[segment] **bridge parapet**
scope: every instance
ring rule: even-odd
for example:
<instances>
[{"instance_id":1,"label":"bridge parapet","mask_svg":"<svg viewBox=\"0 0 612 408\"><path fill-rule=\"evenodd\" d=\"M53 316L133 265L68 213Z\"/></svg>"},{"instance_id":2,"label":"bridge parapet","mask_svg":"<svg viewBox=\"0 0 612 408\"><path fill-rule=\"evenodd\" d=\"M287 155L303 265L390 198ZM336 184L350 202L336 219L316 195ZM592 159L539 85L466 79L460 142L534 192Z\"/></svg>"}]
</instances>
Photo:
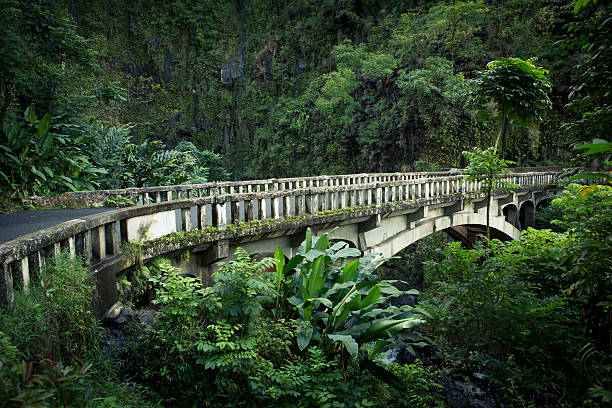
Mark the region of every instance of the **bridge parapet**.
<instances>
[{"instance_id":1,"label":"bridge parapet","mask_svg":"<svg viewBox=\"0 0 612 408\"><path fill-rule=\"evenodd\" d=\"M446 176L456 174L458 172L422 172L400 173L362 173L358 174L289 178L223 182L214 182L199 184L187 184L164 186L73 192L69 192L55 197L27 197L27 201L35 205L49 207L70 205L83 206L101 206L110 198L123 197L128 198L136 205L142 205L177 200L227 194L261 192L307 188L367 184L375 182L400 181Z\"/></svg>"},{"instance_id":2,"label":"bridge parapet","mask_svg":"<svg viewBox=\"0 0 612 408\"><path fill-rule=\"evenodd\" d=\"M387 212L394 206L417 207L421 205L482 197L481 183L469 181L465 175L421 173L355 175L296 179L268 180L264 183L246 182L213 184L218 190L211 194L194 197L190 196L127 208L71 221L24 236L0 245L0 302L12 301L14 287L27 290L32 272L43 268L48 257L56 255L63 249L74 255L81 255L93 273L100 271L103 264L111 258L121 258L125 245L132 241L152 240L180 231L189 232L195 230L223 232L231 226L235 234L236 226L262 223L291 221L292 228L313 224L316 217L338 215L345 217L360 217ZM526 190L556 184L556 172L512 173L501 176L498 187L510 183ZM99 289L105 286L98 275ZM152 191L175 191L162 189Z\"/></svg>"}]
</instances>

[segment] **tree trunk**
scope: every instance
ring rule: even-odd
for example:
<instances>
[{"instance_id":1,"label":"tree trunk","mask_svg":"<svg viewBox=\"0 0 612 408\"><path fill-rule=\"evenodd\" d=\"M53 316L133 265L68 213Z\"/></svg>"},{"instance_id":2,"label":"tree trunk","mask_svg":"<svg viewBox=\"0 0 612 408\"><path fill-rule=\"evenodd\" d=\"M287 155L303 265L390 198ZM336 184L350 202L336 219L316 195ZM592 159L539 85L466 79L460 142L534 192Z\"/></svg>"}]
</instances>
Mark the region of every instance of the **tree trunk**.
<instances>
[{"instance_id":1,"label":"tree trunk","mask_svg":"<svg viewBox=\"0 0 612 408\"><path fill-rule=\"evenodd\" d=\"M501 120L501 124L498 135L496 139L495 146L495 151L497 152L501 140L501 156L502 160L504 157L504 153L508 129L509 125L509 121L504 113L502 113Z\"/></svg>"},{"instance_id":2,"label":"tree trunk","mask_svg":"<svg viewBox=\"0 0 612 408\"><path fill-rule=\"evenodd\" d=\"M507 134L509 126L509 121L506 117L503 122L501 140L501 149L500 158L503 159L505 158L505 153Z\"/></svg>"}]
</instances>

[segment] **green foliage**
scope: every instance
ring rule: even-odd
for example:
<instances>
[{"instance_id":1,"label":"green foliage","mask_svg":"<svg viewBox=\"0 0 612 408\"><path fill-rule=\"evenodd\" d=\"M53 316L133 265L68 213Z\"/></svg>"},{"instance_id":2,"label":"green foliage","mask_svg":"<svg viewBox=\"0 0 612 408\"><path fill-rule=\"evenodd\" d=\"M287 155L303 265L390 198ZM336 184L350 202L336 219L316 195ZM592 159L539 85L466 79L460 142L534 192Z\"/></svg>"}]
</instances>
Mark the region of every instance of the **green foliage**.
<instances>
[{"instance_id":1,"label":"green foliage","mask_svg":"<svg viewBox=\"0 0 612 408\"><path fill-rule=\"evenodd\" d=\"M46 359L41 361L35 375L33 363L12 364L9 368L11 373L0 386L0 403L7 408L17 407L30 408L40 407L61 408L77 408L86 406L92 399L92 377L89 371L90 365L66 365Z\"/></svg>"},{"instance_id":2,"label":"green foliage","mask_svg":"<svg viewBox=\"0 0 612 408\"><path fill-rule=\"evenodd\" d=\"M32 105L25 111L23 120L10 124L6 124L0 133L0 177L3 181L0 191L14 197L24 198L32 194L44 195L54 192L91 190L99 184L94 179L100 174L105 174L106 170L96 167L90 162L87 152L88 139L71 131L71 125L58 120L58 124L52 124L49 112L39 119Z\"/></svg>"},{"instance_id":3,"label":"green foliage","mask_svg":"<svg viewBox=\"0 0 612 408\"><path fill-rule=\"evenodd\" d=\"M475 91L473 95L473 103L477 105L485 105L490 102L494 102L497 110L494 114L496 121L501 124L506 118L523 126L528 125L532 120L541 121L546 110L552 106L548 94L552 88L547 77L549 71L535 65L536 60L530 59L525 61L519 58L505 58L487 63L487 70L478 72L478 76L474 81Z\"/></svg>"},{"instance_id":4,"label":"green foliage","mask_svg":"<svg viewBox=\"0 0 612 408\"><path fill-rule=\"evenodd\" d=\"M99 54L99 69L81 84L85 116L114 123L132 123L134 141L162 140L170 147L187 140L201 150L217 152L236 179L410 169L418 158L447 167L459 167L462 150L487 143L491 133L465 110L463 96L469 87L473 71L490 60L513 54L522 58L534 55L552 71L551 81L560 89L568 84L572 55L552 45L568 17L561 3L542 0L427 2L395 1L380 3L324 0L294 1L281 7L276 1L222 2L186 0L180 3L161 1L152 6L147 1L133 0L128 8L118 0L107 2L96 0L75 5L80 33L91 40ZM555 98L556 115L548 118L538 132L510 132L512 150L521 151L528 137L532 150L521 159L528 161L554 157L566 140L558 129L563 98ZM398 88L413 71L422 71L416 88L407 90ZM425 80L434 82L433 89L422 85Z\"/></svg>"},{"instance_id":5,"label":"green foliage","mask_svg":"<svg viewBox=\"0 0 612 408\"><path fill-rule=\"evenodd\" d=\"M76 88L70 77L72 73L87 71L93 62L94 52L87 41L76 33L75 25L59 3L52 0L42 0L23 2L8 0L1 0L0 5L1 16L0 25L0 58L3 62L0 71L0 127L3 127L7 112L15 105L17 113L31 105L36 105L37 110L47 112L59 113L68 107L66 92Z\"/></svg>"},{"instance_id":6,"label":"green foliage","mask_svg":"<svg viewBox=\"0 0 612 408\"><path fill-rule=\"evenodd\" d=\"M507 390L507 398L531 400L544 390L555 393L555 388L562 389L575 375L575 368L564 363L572 360L580 343L577 327L579 319L576 308L557 291L543 292L538 286L538 278L548 275L548 289L563 273L562 258L564 252L554 249L556 238L543 240L541 236L536 241L528 233L526 242L502 244L498 241L489 241L488 247L480 246L473 250L463 250L457 242L444 249L442 262L432 262L427 265L428 280L435 282L429 298L424 305L432 315L431 334L436 336L441 354L458 367L470 367L487 372L499 388ZM543 248L546 252L537 258L527 255L526 248L532 253Z\"/></svg>"},{"instance_id":7,"label":"green foliage","mask_svg":"<svg viewBox=\"0 0 612 408\"><path fill-rule=\"evenodd\" d=\"M367 398L360 397L356 378L345 378L341 370L360 354L363 364L389 380L395 378L392 373L379 367L369 359L388 349L405 345L422 344L422 339L410 329L422 323L423 317L416 308L388 306L388 300L408 292L399 291L388 282L378 282L373 274L376 264L371 256L346 263L346 258L360 255L359 251L346 247L345 243L330 244L328 236L313 237L308 229L306 239L294 257L287 261L279 248L274 257L255 262L240 248L235 254L236 260L223 265L214 275L214 285L204 288L193 278L182 276L179 270L162 261L158 266L164 273L150 279L157 287L157 296L154 302L160 309L158 323L149 330L142 345L134 351L139 371L169 401L173 401L178 386L183 390L179 404L189 406L206 394L206 401L214 401L217 407L249 402L258 406L301 406L358 407L371 405Z\"/></svg>"},{"instance_id":8,"label":"green foliage","mask_svg":"<svg viewBox=\"0 0 612 408\"><path fill-rule=\"evenodd\" d=\"M422 408L442 408L446 406L440 393L443 387L436 381L436 377L439 373L434 371L429 368L424 366L420 360L416 360L410 364L403 364L393 363L387 366L387 369L393 372L401 381L401 387L398 389L379 381L373 381L367 376L363 376L362 382L364 385L364 395L376 396L376 407L400 408L411 406Z\"/></svg>"},{"instance_id":9,"label":"green foliage","mask_svg":"<svg viewBox=\"0 0 612 408\"><path fill-rule=\"evenodd\" d=\"M190 142L182 142L174 149L167 149L161 141L151 141L147 140L140 144L132 143L129 135L130 127L107 126L99 123L90 126L88 130L94 137L91 146L91 159L97 166L107 169L107 173L98 179L99 184L104 188L108 189L179 184L184 183L199 183L228 180L231 175L222 167L220 156L208 151L200 151Z\"/></svg>"},{"instance_id":10,"label":"green foliage","mask_svg":"<svg viewBox=\"0 0 612 408\"><path fill-rule=\"evenodd\" d=\"M609 124L612 120L612 96L610 74L612 55L612 37L610 19L612 12L612 5L608 2L592 8L597 2L586 1L574 1L574 12L578 20L569 23L565 26L567 33L559 45L570 50L583 53L585 57L579 60L574 68L577 75L577 80L571 88L568 107L579 115L577 120L566 122L566 129L572 133L577 141L590 143L605 142L609 139ZM578 164L584 167L592 167L593 161L598 155L589 157L578 157ZM610 148L608 143L606 151L609 160Z\"/></svg>"},{"instance_id":11,"label":"green foliage","mask_svg":"<svg viewBox=\"0 0 612 408\"><path fill-rule=\"evenodd\" d=\"M36 361L51 357L58 361L61 356L88 356L98 351L98 322L91 310L91 294L94 287L88 270L82 266L79 259L72 259L69 254L63 253L52 261L26 295L18 291L15 295L15 301L11 308L0 308L0 319L4 333L10 337L11 341L18 349L23 359Z\"/></svg>"},{"instance_id":12,"label":"green foliage","mask_svg":"<svg viewBox=\"0 0 612 408\"><path fill-rule=\"evenodd\" d=\"M552 87L547 77L549 71L535 65L536 59L523 60L519 58L504 58L489 62L486 70L478 72L478 76L473 80L474 86L471 95L471 104L482 110L488 104L493 103L495 110L492 114L500 129L495 145L497 149L501 138L502 143L501 147L502 157L504 154L506 133L508 124L515 123L524 127L528 126L533 122L541 122L545 113L553 105L548 95Z\"/></svg>"},{"instance_id":13,"label":"green foliage","mask_svg":"<svg viewBox=\"0 0 612 408\"><path fill-rule=\"evenodd\" d=\"M160 307L160 323L149 331L145 340L145 350L139 351L144 376L167 398L174 398L176 387L186 390L182 395L180 403L189 406L191 401L196 401L202 397L202 392L208 391L208 399L216 399L220 405L233 400L232 393L239 401L248 398L250 392L249 377L253 372L257 355L255 351L265 339L262 324L256 324L256 318L262 311L261 302L271 294L271 287L261 272L274 264L270 260L257 263L252 262L244 252L238 251L236 262L229 263L215 274L215 285L203 289L196 279L181 276L180 270L163 263L158 266L166 273L158 277L152 277L151 281L158 285L157 296L154 303Z\"/></svg>"},{"instance_id":14,"label":"green foliage","mask_svg":"<svg viewBox=\"0 0 612 408\"><path fill-rule=\"evenodd\" d=\"M587 400L594 406L604 406L612 385L608 379L610 371L610 304L612 290L610 272L611 191L609 186L587 185L569 185L563 195L552 203L561 210L563 220L557 221L568 232L558 233L530 229L522 235L520 242L488 241L488 246L478 246L473 250L462 250L458 243L450 245L443 250L444 259L427 263L427 280L433 282L432 289L425 293L427 299L424 306L433 316L428 330L437 340L439 351L448 364L458 369L470 368L487 374L508 399L537 404L544 403L539 399L544 391L565 399L568 407Z\"/></svg>"},{"instance_id":15,"label":"green foliage","mask_svg":"<svg viewBox=\"0 0 612 408\"><path fill-rule=\"evenodd\" d=\"M222 157L219 155L210 151L204 150L199 150L193 143L183 141L176 146L175 150L189 153L194 157L195 161L194 167L191 171L189 183L205 182L224 181L230 180L231 174L222 166Z\"/></svg>"},{"instance_id":16,"label":"green foliage","mask_svg":"<svg viewBox=\"0 0 612 408\"><path fill-rule=\"evenodd\" d=\"M569 185L562 196L554 201L554 205L561 207L563 211L563 219L560 223L577 242L568 251L572 264L566 275L570 284L565 286L565 290L568 295L573 295L583 306L585 322L585 331L595 338L600 344L599 348L605 350L609 353L612 346L612 317L609 310L612 305L612 221L612 190L611 186L591 185L587 186Z\"/></svg>"},{"instance_id":17,"label":"green foliage","mask_svg":"<svg viewBox=\"0 0 612 408\"><path fill-rule=\"evenodd\" d=\"M281 267L283 276L294 275L294 295L286 300L295 306L300 317L297 328L297 344L300 350L304 350L312 344L319 345L330 357L338 354L367 361L390 348L405 346L409 349L414 344L423 344L423 338L410 330L424 322L424 317L419 309L408 306L389 306L388 300L406 294L413 294L417 291L400 291L394 286L392 281L378 281L373 274L374 269L382 260L375 261L375 256L369 255L346 263L347 258L359 256L360 251L349 247L343 242L331 244L327 233L320 237L313 237L308 229L306 235L306 239L300 246L296 255L288 262ZM370 350L363 349L365 344L374 344ZM366 368L372 368L372 364L365 364ZM349 358L344 357L345 365Z\"/></svg>"}]
</instances>

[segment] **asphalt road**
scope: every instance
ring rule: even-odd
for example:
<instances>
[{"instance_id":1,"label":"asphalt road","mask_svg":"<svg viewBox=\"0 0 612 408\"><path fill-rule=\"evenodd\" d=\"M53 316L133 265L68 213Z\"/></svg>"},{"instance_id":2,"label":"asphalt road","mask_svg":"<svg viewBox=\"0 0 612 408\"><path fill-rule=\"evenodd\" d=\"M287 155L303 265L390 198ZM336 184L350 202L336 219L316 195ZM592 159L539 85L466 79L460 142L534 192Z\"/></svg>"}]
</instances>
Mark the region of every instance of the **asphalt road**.
<instances>
[{"instance_id":1,"label":"asphalt road","mask_svg":"<svg viewBox=\"0 0 612 408\"><path fill-rule=\"evenodd\" d=\"M6 242L21 236L52 226L68 221L95 214L116 210L116 208L102 207L97 208L71 209L26 211L9 214L0 214L0 243Z\"/></svg>"}]
</instances>

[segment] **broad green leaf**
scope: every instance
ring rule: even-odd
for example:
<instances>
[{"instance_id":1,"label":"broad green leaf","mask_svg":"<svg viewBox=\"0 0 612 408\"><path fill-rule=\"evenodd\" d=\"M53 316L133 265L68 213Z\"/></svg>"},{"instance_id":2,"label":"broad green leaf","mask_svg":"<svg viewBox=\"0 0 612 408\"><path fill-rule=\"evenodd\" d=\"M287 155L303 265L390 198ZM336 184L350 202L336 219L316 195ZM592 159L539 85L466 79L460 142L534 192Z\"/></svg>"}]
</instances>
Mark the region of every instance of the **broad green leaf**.
<instances>
[{"instance_id":1,"label":"broad green leaf","mask_svg":"<svg viewBox=\"0 0 612 408\"><path fill-rule=\"evenodd\" d=\"M41 149L41 155L44 157L48 156L51 151L53 142L53 136L50 134L48 134L44 141L44 142Z\"/></svg>"},{"instance_id":2,"label":"broad green leaf","mask_svg":"<svg viewBox=\"0 0 612 408\"><path fill-rule=\"evenodd\" d=\"M355 359L358 355L358 344L352 336L348 335L330 334L326 336L334 342L341 342L345 347L348 353Z\"/></svg>"},{"instance_id":3,"label":"broad green leaf","mask_svg":"<svg viewBox=\"0 0 612 408\"><path fill-rule=\"evenodd\" d=\"M375 303L380 297L381 292L381 288L378 284L375 287L371 289L367 296L365 297L361 303L361 309L364 309Z\"/></svg>"},{"instance_id":4,"label":"broad green leaf","mask_svg":"<svg viewBox=\"0 0 612 408\"><path fill-rule=\"evenodd\" d=\"M361 256L361 251L355 248L344 248L337 252L336 251L335 257L338 258L358 257Z\"/></svg>"},{"instance_id":5,"label":"broad green leaf","mask_svg":"<svg viewBox=\"0 0 612 408\"><path fill-rule=\"evenodd\" d=\"M37 136L39 139L45 136L47 133L49 129L50 125L50 117L49 113L46 113L40 120L38 124L37 131Z\"/></svg>"},{"instance_id":6,"label":"broad green leaf","mask_svg":"<svg viewBox=\"0 0 612 408\"><path fill-rule=\"evenodd\" d=\"M274 257L277 261L276 266L277 275L282 276L285 263L285 256L281 248L279 246L275 252Z\"/></svg>"},{"instance_id":7,"label":"broad green leaf","mask_svg":"<svg viewBox=\"0 0 612 408\"><path fill-rule=\"evenodd\" d=\"M359 264L359 259L356 259L348 264L343 268L343 272L342 275L339 280L339 283L342 283L354 280L355 276L356 276Z\"/></svg>"},{"instance_id":8,"label":"broad green leaf","mask_svg":"<svg viewBox=\"0 0 612 408\"><path fill-rule=\"evenodd\" d=\"M310 321L305 321L297 327L297 340L299 349L303 351L309 344L312 338L313 332L313 327Z\"/></svg>"},{"instance_id":9,"label":"broad green leaf","mask_svg":"<svg viewBox=\"0 0 612 408\"><path fill-rule=\"evenodd\" d=\"M283 271L284 275L288 275L294 269L305 259L302 255L296 255L290 259L288 263L284 265L284 269Z\"/></svg>"},{"instance_id":10,"label":"broad green leaf","mask_svg":"<svg viewBox=\"0 0 612 408\"><path fill-rule=\"evenodd\" d=\"M389 344L387 341L383 340L379 340L377 341L376 341L374 346L371 351L370 349L369 355L370 359L372 359L382 352L387 345Z\"/></svg>"},{"instance_id":11,"label":"broad green leaf","mask_svg":"<svg viewBox=\"0 0 612 408\"><path fill-rule=\"evenodd\" d=\"M348 308L351 312L352 311L360 309L361 305L361 296L362 295L358 294L348 303Z\"/></svg>"},{"instance_id":12,"label":"broad green leaf","mask_svg":"<svg viewBox=\"0 0 612 408\"><path fill-rule=\"evenodd\" d=\"M326 252L320 250L314 249L312 249L306 253L305 256L305 260L308 262L312 262L315 258L326 256Z\"/></svg>"},{"instance_id":13,"label":"broad green leaf","mask_svg":"<svg viewBox=\"0 0 612 408\"><path fill-rule=\"evenodd\" d=\"M327 250L329 243L329 238L327 234L325 234L319 238L316 243L314 247L314 249L316 249L320 251L324 251Z\"/></svg>"},{"instance_id":14,"label":"broad green leaf","mask_svg":"<svg viewBox=\"0 0 612 408\"><path fill-rule=\"evenodd\" d=\"M47 180L47 177L39 170L36 167L32 166L31 167L31 171L35 174L41 178L45 181Z\"/></svg>"},{"instance_id":15,"label":"broad green leaf","mask_svg":"<svg viewBox=\"0 0 612 408\"><path fill-rule=\"evenodd\" d=\"M305 251L306 253L312 249L312 233L309 227L306 231L305 244L306 242Z\"/></svg>"},{"instance_id":16,"label":"broad green leaf","mask_svg":"<svg viewBox=\"0 0 612 408\"><path fill-rule=\"evenodd\" d=\"M333 308L333 304L329 299L320 297L318 297L316 298L309 299L313 302L316 301L322 302L321 303L328 308Z\"/></svg>"},{"instance_id":17,"label":"broad green leaf","mask_svg":"<svg viewBox=\"0 0 612 408\"><path fill-rule=\"evenodd\" d=\"M26 109L25 114L25 120L30 123L32 124L36 122L37 118L34 106L32 105L31 105Z\"/></svg>"},{"instance_id":18,"label":"broad green leaf","mask_svg":"<svg viewBox=\"0 0 612 408\"><path fill-rule=\"evenodd\" d=\"M324 257L320 257L315 260L312 268L309 279L308 286L308 293L309 297L318 297L321 288L324 281L324 268L325 266L324 261Z\"/></svg>"},{"instance_id":19,"label":"broad green leaf","mask_svg":"<svg viewBox=\"0 0 612 408\"><path fill-rule=\"evenodd\" d=\"M425 322L423 319L412 317L404 319L396 320L387 319L379 321L373 324L358 340L362 343L380 339L386 339L403 329L409 329Z\"/></svg>"}]
</instances>

